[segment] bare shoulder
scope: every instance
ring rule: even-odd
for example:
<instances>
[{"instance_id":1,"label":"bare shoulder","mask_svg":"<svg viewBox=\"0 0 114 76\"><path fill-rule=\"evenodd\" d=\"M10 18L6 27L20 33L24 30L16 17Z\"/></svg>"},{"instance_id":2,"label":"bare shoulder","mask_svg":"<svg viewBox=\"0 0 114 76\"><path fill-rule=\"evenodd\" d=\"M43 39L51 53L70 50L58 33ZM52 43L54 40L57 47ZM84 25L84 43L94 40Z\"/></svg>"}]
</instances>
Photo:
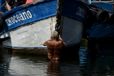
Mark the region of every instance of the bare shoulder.
<instances>
[{"instance_id":1,"label":"bare shoulder","mask_svg":"<svg viewBox=\"0 0 114 76\"><path fill-rule=\"evenodd\" d=\"M65 45L65 43L62 39L62 37L59 41L60 44Z\"/></svg>"},{"instance_id":2,"label":"bare shoulder","mask_svg":"<svg viewBox=\"0 0 114 76\"><path fill-rule=\"evenodd\" d=\"M49 40L48 40L44 42L43 45L46 46L47 46Z\"/></svg>"},{"instance_id":3,"label":"bare shoulder","mask_svg":"<svg viewBox=\"0 0 114 76\"><path fill-rule=\"evenodd\" d=\"M45 45L45 46L49 44L51 41L52 43L52 40L48 40L44 42L43 45Z\"/></svg>"},{"instance_id":4,"label":"bare shoulder","mask_svg":"<svg viewBox=\"0 0 114 76\"><path fill-rule=\"evenodd\" d=\"M60 43L58 44L64 44L64 41L62 40L57 41Z\"/></svg>"},{"instance_id":5,"label":"bare shoulder","mask_svg":"<svg viewBox=\"0 0 114 76\"><path fill-rule=\"evenodd\" d=\"M59 42L63 42L63 41L60 37Z\"/></svg>"}]
</instances>

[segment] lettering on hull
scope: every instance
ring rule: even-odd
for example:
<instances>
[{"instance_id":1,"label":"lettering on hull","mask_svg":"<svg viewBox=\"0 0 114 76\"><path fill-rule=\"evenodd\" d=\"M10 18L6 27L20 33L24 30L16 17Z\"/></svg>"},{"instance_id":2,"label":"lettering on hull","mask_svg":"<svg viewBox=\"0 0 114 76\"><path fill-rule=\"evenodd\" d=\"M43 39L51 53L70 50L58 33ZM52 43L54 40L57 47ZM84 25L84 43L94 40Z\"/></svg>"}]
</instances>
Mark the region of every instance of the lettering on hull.
<instances>
[{"instance_id":1,"label":"lettering on hull","mask_svg":"<svg viewBox=\"0 0 114 76\"><path fill-rule=\"evenodd\" d=\"M10 26L16 23L21 22L25 20L31 19L33 17L31 12L28 10L29 11L20 12L22 13L17 13L17 14L12 16L9 18L5 20L8 25L9 26Z\"/></svg>"}]
</instances>

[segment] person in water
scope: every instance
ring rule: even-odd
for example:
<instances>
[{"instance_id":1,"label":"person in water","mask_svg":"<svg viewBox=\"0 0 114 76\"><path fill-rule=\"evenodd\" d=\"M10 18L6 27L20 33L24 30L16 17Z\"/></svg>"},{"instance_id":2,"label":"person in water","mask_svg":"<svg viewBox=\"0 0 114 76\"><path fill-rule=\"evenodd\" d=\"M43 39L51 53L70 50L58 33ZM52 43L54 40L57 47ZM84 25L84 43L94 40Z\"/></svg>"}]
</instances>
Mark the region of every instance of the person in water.
<instances>
[{"instance_id":1,"label":"person in water","mask_svg":"<svg viewBox=\"0 0 114 76\"><path fill-rule=\"evenodd\" d=\"M64 44L63 40L59 38L59 35L57 31L54 31L52 34L51 39L50 39L46 41L45 41L43 45L46 46L47 46L48 50L48 56L49 60L54 61L58 61L60 58L60 50L63 48Z\"/></svg>"}]
</instances>

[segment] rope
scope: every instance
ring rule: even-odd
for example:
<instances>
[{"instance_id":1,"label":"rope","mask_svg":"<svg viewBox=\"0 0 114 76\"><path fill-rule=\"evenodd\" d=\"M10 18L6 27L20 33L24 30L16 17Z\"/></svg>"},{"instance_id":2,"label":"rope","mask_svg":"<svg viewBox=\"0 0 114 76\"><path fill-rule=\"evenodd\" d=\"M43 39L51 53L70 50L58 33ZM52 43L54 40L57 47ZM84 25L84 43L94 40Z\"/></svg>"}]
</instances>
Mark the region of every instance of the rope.
<instances>
[{"instance_id":1,"label":"rope","mask_svg":"<svg viewBox=\"0 0 114 76\"><path fill-rule=\"evenodd\" d=\"M62 26L60 26L61 24L62 19L61 16L62 12L62 8L63 0L58 0L57 15L56 16L57 21L56 19L55 31L56 30L60 35L62 32Z\"/></svg>"},{"instance_id":2,"label":"rope","mask_svg":"<svg viewBox=\"0 0 114 76\"><path fill-rule=\"evenodd\" d=\"M51 18L50 27L51 34L52 36L53 28L53 18Z\"/></svg>"}]
</instances>

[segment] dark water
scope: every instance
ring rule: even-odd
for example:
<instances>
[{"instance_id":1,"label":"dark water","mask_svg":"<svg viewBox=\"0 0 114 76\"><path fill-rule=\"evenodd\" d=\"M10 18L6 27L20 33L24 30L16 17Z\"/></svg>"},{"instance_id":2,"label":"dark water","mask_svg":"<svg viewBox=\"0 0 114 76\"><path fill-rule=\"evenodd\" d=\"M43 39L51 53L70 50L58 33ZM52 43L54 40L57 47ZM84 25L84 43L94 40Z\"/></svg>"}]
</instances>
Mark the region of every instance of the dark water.
<instances>
[{"instance_id":1,"label":"dark water","mask_svg":"<svg viewBox=\"0 0 114 76\"><path fill-rule=\"evenodd\" d=\"M35 57L23 56L13 56L11 60L9 71L9 73L10 75L8 76L79 76L79 65L77 65L77 63L73 61L71 62L60 62L62 63L58 62L51 62L46 59L48 58L42 57L37 57L33 56Z\"/></svg>"},{"instance_id":2,"label":"dark water","mask_svg":"<svg viewBox=\"0 0 114 76\"><path fill-rule=\"evenodd\" d=\"M5 76L114 76L114 57L112 53L112 55L108 55L108 53L105 53L105 57L104 55L101 55L95 58L97 59L92 61L94 62L91 62L91 64L87 57L87 50L85 48L81 48L79 55L80 53L80 65L77 60L69 61L55 62L51 62L46 59L48 58L44 56L44 57L39 56L25 55L18 55L12 56L10 64L10 67L8 71L9 71L9 74ZM2 75L0 75L0 76L4 76Z\"/></svg>"}]
</instances>

